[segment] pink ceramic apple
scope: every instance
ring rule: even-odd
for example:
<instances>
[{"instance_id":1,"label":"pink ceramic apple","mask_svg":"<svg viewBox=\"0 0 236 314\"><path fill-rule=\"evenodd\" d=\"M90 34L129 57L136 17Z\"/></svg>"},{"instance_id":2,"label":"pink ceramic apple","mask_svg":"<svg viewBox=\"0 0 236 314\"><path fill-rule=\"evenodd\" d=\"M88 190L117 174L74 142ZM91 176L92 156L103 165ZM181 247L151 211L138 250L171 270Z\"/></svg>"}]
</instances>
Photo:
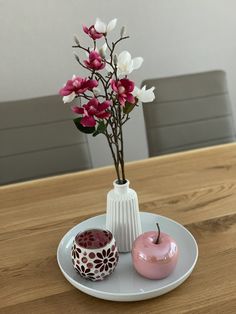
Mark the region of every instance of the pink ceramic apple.
<instances>
[{"instance_id":1,"label":"pink ceramic apple","mask_svg":"<svg viewBox=\"0 0 236 314\"><path fill-rule=\"evenodd\" d=\"M132 251L132 259L134 267L139 274L147 278L152 279L162 279L168 276L174 269L177 263L178 257L178 248L175 240L171 238L168 234L161 232L158 223L157 225L158 231L154 231L146 232L142 234L134 241Z\"/></svg>"}]
</instances>

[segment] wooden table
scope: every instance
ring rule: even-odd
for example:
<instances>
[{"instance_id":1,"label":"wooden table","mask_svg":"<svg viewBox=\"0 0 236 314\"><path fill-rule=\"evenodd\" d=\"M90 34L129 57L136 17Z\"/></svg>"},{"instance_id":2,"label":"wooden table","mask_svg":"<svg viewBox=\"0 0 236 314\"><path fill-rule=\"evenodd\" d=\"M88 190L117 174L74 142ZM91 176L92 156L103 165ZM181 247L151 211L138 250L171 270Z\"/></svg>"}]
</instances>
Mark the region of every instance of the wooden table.
<instances>
[{"instance_id":1,"label":"wooden table","mask_svg":"<svg viewBox=\"0 0 236 314\"><path fill-rule=\"evenodd\" d=\"M155 158L127 164L127 174L132 186L138 192L141 210L167 216L185 225L194 235L199 245L199 260L192 274L186 282L171 292L158 298L132 303L118 303L96 299L77 290L66 281L58 268L56 260L56 250L60 240L67 230L85 219L105 212L106 193L111 187L114 176L113 167L109 167L2 187L0 188L0 313L44 313L64 313L133 313L137 314L144 313L236 313L236 143Z\"/></svg>"}]
</instances>

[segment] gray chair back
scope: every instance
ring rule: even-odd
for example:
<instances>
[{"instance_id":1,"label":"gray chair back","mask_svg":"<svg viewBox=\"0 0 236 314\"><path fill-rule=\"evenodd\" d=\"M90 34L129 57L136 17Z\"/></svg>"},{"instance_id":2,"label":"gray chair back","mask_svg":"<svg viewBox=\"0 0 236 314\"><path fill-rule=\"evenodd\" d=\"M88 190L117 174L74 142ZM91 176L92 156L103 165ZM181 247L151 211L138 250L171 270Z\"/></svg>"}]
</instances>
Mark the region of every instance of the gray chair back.
<instances>
[{"instance_id":1,"label":"gray chair back","mask_svg":"<svg viewBox=\"0 0 236 314\"><path fill-rule=\"evenodd\" d=\"M73 115L68 104L63 104L60 96L49 96L25 100L4 102L0 103L0 184L4 184L69 172L91 168L91 159L86 136L77 130L72 120Z\"/></svg>"},{"instance_id":2,"label":"gray chair back","mask_svg":"<svg viewBox=\"0 0 236 314\"><path fill-rule=\"evenodd\" d=\"M146 80L142 84L148 87L155 86L155 91L156 97L153 103L144 103L143 107L149 151L149 155L153 156L185 150L235 141L235 129L232 110L227 87L226 76L225 71L211 71L200 73L180 76Z\"/></svg>"}]
</instances>

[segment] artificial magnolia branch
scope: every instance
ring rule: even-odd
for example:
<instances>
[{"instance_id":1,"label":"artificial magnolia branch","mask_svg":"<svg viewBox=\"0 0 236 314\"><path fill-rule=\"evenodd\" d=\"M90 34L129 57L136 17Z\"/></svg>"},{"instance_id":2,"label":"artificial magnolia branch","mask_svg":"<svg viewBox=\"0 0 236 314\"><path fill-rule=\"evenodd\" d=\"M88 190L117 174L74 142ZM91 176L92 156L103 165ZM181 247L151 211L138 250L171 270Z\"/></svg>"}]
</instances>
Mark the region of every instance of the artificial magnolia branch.
<instances>
[{"instance_id":1,"label":"artificial magnolia branch","mask_svg":"<svg viewBox=\"0 0 236 314\"><path fill-rule=\"evenodd\" d=\"M73 47L82 50L86 55L86 59L82 61L80 56L76 53L74 53L76 59L80 66L91 72L88 77L73 76L64 86L60 91L60 95L62 95L64 103L72 102L75 98L80 97L81 103L86 102L80 106L72 106L72 111L80 116L73 121L80 131L95 136L99 134L104 134L107 140L113 159L116 171L118 184L122 184L126 182L124 162L123 126L130 118L130 113L137 105L138 101L145 102L150 102L154 100L155 96L153 92L154 87L147 90L145 85L142 89L135 87L134 82L128 79L128 75L134 70L139 68L143 62L143 58L139 57L132 59L129 51L123 51L118 56L115 52L117 46L120 42L129 38L129 36L125 36L126 31L124 27L121 28L120 37L114 42L109 43L108 34L116 27L117 19L114 19L107 24L97 19L94 25L89 27L83 26L83 31L93 40L93 47L91 48L82 46L77 36L74 37L75 45ZM104 42L99 50L98 44L103 38Z\"/></svg>"}]
</instances>

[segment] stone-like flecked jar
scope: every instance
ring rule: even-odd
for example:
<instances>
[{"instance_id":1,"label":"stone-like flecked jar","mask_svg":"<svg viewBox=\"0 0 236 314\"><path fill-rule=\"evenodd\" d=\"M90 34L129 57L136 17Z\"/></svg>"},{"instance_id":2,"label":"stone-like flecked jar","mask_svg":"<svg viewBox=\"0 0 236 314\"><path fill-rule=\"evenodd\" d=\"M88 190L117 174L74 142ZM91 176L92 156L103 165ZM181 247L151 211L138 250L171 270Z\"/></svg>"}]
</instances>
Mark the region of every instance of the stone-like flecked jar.
<instances>
[{"instance_id":1,"label":"stone-like flecked jar","mask_svg":"<svg viewBox=\"0 0 236 314\"><path fill-rule=\"evenodd\" d=\"M98 229L89 229L77 234L73 242L71 253L73 265L75 269L83 278L88 279L93 281L97 281L102 280L112 273L117 265L119 258L118 250L117 248L115 239L110 231L106 230Z\"/></svg>"}]
</instances>

